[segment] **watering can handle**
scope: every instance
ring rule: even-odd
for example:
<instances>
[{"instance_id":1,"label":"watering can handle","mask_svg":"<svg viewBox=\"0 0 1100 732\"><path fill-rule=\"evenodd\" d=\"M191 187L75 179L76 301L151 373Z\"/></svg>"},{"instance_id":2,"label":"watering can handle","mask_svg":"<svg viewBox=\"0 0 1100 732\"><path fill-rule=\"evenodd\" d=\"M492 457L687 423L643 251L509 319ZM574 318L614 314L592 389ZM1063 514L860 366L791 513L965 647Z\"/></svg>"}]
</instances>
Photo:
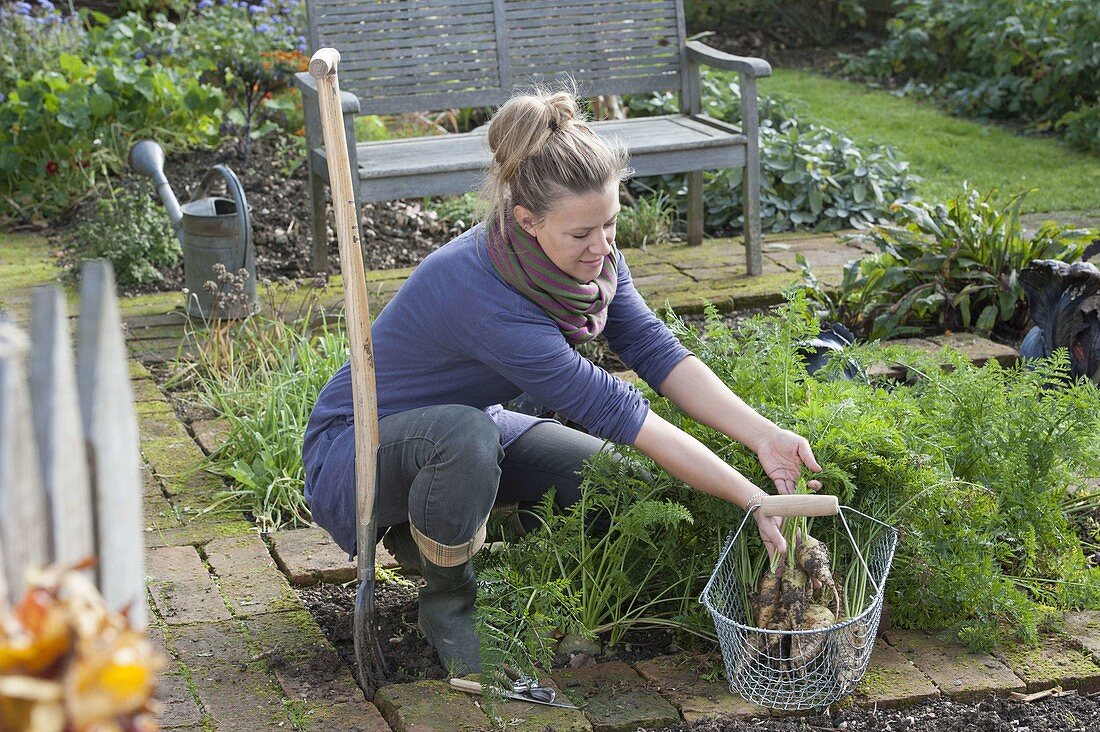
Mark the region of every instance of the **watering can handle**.
<instances>
[{"instance_id":1,"label":"watering can handle","mask_svg":"<svg viewBox=\"0 0 1100 732\"><path fill-rule=\"evenodd\" d=\"M766 516L823 516L836 515L839 511L839 502L837 497L832 495L787 494L789 495L769 495L762 498L759 503L759 510Z\"/></svg>"},{"instance_id":2,"label":"watering can handle","mask_svg":"<svg viewBox=\"0 0 1100 732\"><path fill-rule=\"evenodd\" d=\"M200 192L205 192L213 178L219 175L225 182L228 193L234 203L238 213L239 233L240 240L244 242L245 260L242 266L250 273L255 273L254 256L254 251L252 243L250 219L243 187L235 173L227 167L219 164L210 170L203 179L199 188Z\"/></svg>"}]
</instances>

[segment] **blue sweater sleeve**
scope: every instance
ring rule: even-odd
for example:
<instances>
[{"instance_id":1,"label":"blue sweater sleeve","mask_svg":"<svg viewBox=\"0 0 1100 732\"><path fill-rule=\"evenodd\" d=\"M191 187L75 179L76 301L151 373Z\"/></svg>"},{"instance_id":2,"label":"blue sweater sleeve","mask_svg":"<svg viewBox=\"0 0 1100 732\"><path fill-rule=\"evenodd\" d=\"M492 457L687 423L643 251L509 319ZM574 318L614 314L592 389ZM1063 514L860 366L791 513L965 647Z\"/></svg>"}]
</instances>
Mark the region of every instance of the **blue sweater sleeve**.
<instances>
[{"instance_id":1,"label":"blue sweater sleeve","mask_svg":"<svg viewBox=\"0 0 1100 732\"><path fill-rule=\"evenodd\" d=\"M608 311L608 319L604 332L610 346L626 365L632 369L656 391L675 366L691 353L652 311L635 288L624 257L620 255L617 290Z\"/></svg>"},{"instance_id":2,"label":"blue sweater sleeve","mask_svg":"<svg viewBox=\"0 0 1100 732\"><path fill-rule=\"evenodd\" d=\"M532 305L516 311L496 310L489 323L472 323L476 331L462 335L472 355L538 401L585 427L594 435L621 444L633 444L648 412L649 403L634 386L613 376L584 357L569 345L553 321Z\"/></svg>"}]
</instances>

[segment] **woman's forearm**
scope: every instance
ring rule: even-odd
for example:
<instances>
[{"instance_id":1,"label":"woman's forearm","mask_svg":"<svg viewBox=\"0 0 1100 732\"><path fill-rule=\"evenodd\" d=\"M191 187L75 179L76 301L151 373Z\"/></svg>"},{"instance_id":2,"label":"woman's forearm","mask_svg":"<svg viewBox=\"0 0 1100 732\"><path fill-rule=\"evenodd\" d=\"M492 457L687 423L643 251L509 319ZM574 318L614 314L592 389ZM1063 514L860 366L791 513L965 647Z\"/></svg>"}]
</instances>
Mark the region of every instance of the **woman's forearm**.
<instances>
[{"instance_id":1,"label":"woman's forearm","mask_svg":"<svg viewBox=\"0 0 1100 732\"><path fill-rule=\"evenodd\" d=\"M717 430L756 451L761 440L779 429L775 424L755 411L730 390L703 362L694 356L688 356L675 366L660 386L660 392L696 421Z\"/></svg>"},{"instance_id":2,"label":"woman's forearm","mask_svg":"<svg viewBox=\"0 0 1100 732\"><path fill-rule=\"evenodd\" d=\"M650 410L633 445L650 457L671 475L696 489L727 501L745 509L751 500L757 500L765 493L735 469L716 456L703 444L666 421Z\"/></svg>"}]
</instances>

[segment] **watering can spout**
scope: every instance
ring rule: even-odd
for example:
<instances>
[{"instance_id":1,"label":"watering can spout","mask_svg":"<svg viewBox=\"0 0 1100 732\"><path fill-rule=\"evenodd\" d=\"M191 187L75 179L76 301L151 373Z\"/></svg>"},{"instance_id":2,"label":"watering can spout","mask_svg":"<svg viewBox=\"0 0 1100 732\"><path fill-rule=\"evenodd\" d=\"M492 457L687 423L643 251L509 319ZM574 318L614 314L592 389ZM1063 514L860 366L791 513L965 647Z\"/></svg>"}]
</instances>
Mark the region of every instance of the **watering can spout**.
<instances>
[{"instance_id":1,"label":"watering can spout","mask_svg":"<svg viewBox=\"0 0 1100 732\"><path fill-rule=\"evenodd\" d=\"M136 172L151 178L164 205L177 236L181 234L182 213L180 205L165 176L164 169L165 156L162 148L155 142L151 140L141 140L131 148L129 155L129 162L132 169Z\"/></svg>"}]
</instances>

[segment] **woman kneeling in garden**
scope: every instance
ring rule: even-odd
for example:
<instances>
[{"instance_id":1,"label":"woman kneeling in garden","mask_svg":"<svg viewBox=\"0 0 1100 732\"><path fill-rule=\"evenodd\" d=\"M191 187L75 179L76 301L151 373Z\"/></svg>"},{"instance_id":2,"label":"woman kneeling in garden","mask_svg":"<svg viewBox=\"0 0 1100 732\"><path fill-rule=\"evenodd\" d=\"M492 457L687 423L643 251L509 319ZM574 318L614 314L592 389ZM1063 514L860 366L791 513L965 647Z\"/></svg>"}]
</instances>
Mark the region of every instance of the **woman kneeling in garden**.
<instances>
[{"instance_id":1,"label":"woman kneeling in garden","mask_svg":"<svg viewBox=\"0 0 1100 732\"><path fill-rule=\"evenodd\" d=\"M419 594L419 627L448 669L480 670L479 644L473 621L476 586L472 558L484 543L487 517L495 503L531 506L552 488L559 508L578 500L582 464L609 441L635 446L674 476L697 489L744 508L765 493L700 443L652 412L639 390L585 359L574 347L603 334L616 354L644 380L695 419L752 448L780 492L792 492L802 463L819 471L807 440L764 419L737 397L658 320L635 290L626 261L614 245L620 181L629 174L625 148L602 140L584 122L572 93L539 91L511 99L493 117L487 137L494 158L483 190L490 209L484 221L425 258L372 326L379 408L377 525L389 528L382 541L402 565L418 569L426 582ZM354 447L350 365L344 364L321 392L305 433L306 496L313 517L349 555L356 553ZM586 428L588 433L506 410L499 406L523 393ZM759 532L770 550L785 550L777 521L756 514Z\"/></svg>"}]
</instances>

